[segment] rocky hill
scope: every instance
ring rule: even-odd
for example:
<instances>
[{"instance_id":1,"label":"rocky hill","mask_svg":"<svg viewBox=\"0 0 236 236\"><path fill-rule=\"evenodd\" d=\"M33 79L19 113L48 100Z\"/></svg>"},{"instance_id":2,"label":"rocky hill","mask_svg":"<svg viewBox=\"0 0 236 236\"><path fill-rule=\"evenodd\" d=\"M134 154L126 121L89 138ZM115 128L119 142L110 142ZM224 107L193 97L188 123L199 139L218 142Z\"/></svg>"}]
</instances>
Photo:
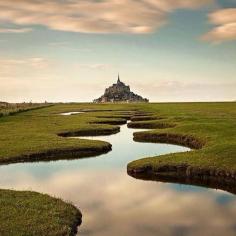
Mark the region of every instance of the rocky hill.
<instances>
[{"instance_id":1,"label":"rocky hill","mask_svg":"<svg viewBox=\"0 0 236 236\"><path fill-rule=\"evenodd\" d=\"M149 100L141 96L134 93L130 90L130 87L121 82L119 76L116 84L114 84L108 88L105 89L105 91L104 95L103 95L97 99L94 100L94 103L116 102L149 102Z\"/></svg>"}]
</instances>

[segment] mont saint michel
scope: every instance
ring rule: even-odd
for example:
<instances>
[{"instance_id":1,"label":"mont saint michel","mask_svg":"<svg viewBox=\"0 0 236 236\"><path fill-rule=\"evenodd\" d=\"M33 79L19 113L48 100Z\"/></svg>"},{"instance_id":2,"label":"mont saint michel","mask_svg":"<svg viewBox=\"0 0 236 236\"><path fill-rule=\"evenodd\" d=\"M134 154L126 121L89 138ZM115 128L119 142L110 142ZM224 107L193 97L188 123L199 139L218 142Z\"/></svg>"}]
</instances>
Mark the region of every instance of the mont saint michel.
<instances>
[{"instance_id":1,"label":"mont saint michel","mask_svg":"<svg viewBox=\"0 0 236 236\"><path fill-rule=\"evenodd\" d=\"M105 93L100 97L99 98L94 100L93 102L96 103L116 102L149 102L149 100L148 99L134 93L130 90L130 86L127 85L121 81L119 76L118 74L118 78L117 83L116 83L109 87L105 89Z\"/></svg>"}]
</instances>

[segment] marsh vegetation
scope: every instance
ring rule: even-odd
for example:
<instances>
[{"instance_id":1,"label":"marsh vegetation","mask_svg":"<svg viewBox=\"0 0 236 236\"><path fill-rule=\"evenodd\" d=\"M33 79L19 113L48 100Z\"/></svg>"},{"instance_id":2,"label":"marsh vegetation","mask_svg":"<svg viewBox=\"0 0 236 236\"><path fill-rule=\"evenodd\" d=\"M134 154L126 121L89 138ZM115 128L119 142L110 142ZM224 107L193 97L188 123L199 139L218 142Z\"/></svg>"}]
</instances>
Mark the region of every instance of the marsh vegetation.
<instances>
[{"instance_id":1,"label":"marsh vegetation","mask_svg":"<svg viewBox=\"0 0 236 236\"><path fill-rule=\"evenodd\" d=\"M173 224L183 227L177 219L190 217L195 224L189 231L190 235L195 233L200 221L196 215L183 211L186 207L195 212L205 208L210 213L217 215L216 210L224 211L224 216L218 216L218 222L229 222L218 227L218 232L228 232L228 235L234 234L232 217L236 214L227 203L235 203L235 196L213 191L209 196L207 189L192 187L184 187L183 191L179 185L155 185L144 181L138 182L126 174L126 167L128 163L128 173L137 178L157 181L201 185L206 187L219 188L234 193L235 185L235 172L236 168L235 153L236 140L235 133L236 103L183 103L176 104L62 104L29 111L12 116L5 116L0 118L0 164L1 187L19 190L30 189L56 196L70 202L82 209L84 223L79 231L80 235L92 232L97 235L118 235L118 225L124 224L122 218L127 219L118 208L124 210L129 216L129 227L122 229L123 234L136 235L151 235L152 230L158 233L158 228L162 228L161 232L169 235L173 233L165 231ZM21 225L29 225L36 229L28 234L26 230L24 235L37 235L38 230L48 230L53 235L70 235L82 216L71 205L45 195L28 192L17 192L9 190L2 190L0 199L5 206L0 213L4 217L4 211L8 211L10 223L3 217L1 221L6 232L11 228L19 230L18 216L22 215ZM179 203L180 207L172 222L163 216L167 213L157 203L160 192L164 192L167 197L169 193L175 200L185 196L186 200ZM142 222L139 230L135 231L136 220L134 216L141 213L148 221ZM198 209L193 209L195 203L191 206L186 203L189 196L197 201L201 200L202 207ZM23 208L33 209L30 220L15 205L14 201ZM36 228L35 223L39 213L51 220L42 221ZM200 232L213 232L210 225L204 224ZM150 220L154 217L165 222L166 227ZM223 198L225 203L220 207L214 199ZM100 216L109 209L112 211L102 220ZM110 199L119 198L115 205L109 203ZM190 147L192 150L179 146L158 143L176 144ZM157 216L154 210L156 205L161 213ZM61 219L64 224L61 228L56 225ZM139 206L131 204L138 201L143 202ZM2 165L18 162L29 162L9 165ZM127 206L131 207L136 212L127 210ZM103 226L103 230L98 230L97 225ZM60 113L70 113L74 114L64 116ZM131 129L127 128L126 123L128 119L132 120L127 124ZM149 155L150 158L136 160ZM133 197L132 191L139 193ZM45 161L60 160L56 162L45 162ZM88 158L100 154L100 157ZM170 210L176 207L174 203ZM154 205L150 209L151 201ZM105 223L109 217L109 224ZM18 210L10 212L13 208ZM64 159L75 159L69 161ZM33 161L44 161L31 163Z\"/></svg>"}]
</instances>

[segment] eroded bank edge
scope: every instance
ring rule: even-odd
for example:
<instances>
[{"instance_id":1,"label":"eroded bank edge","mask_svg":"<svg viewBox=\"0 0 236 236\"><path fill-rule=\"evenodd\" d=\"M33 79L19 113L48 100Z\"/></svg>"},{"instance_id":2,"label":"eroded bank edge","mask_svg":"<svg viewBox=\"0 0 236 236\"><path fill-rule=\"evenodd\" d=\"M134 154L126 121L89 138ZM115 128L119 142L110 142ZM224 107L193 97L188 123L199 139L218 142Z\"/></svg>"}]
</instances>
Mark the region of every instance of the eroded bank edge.
<instances>
[{"instance_id":1,"label":"eroded bank edge","mask_svg":"<svg viewBox=\"0 0 236 236\"><path fill-rule=\"evenodd\" d=\"M160 163L155 162L155 164L145 162L145 164L141 164L141 161L145 159L147 160L150 158L144 158L129 163L127 167L127 173L131 176L139 179L154 180L164 182L168 182L188 184L221 189L232 193L236 193L236 171L226 170L222 168L206 167L199 167L184 163L168 164L162 159ZM168 132L154 133L146 132L135 132L134 135L134 141L141 142L164 143L179 145L187 147L193 149L197 150L202 149L206 145L206 141L195 137L191 135L187 135L179 134ZM145 122L143 119L142 122L132 122L128 125L132 128L148 128L152 129L157 128L162 129L175 127L175 125L168 123L163 123Z\"/></svg>"}]
</instances>

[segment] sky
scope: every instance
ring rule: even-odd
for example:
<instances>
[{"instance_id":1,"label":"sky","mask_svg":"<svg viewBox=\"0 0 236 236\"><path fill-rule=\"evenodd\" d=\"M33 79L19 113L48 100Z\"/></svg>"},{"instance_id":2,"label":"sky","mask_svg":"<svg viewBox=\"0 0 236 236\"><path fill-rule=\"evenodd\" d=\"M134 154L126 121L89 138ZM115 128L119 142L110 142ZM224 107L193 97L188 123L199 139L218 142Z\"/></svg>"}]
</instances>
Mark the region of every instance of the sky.
<instances>
[{"instance_id":1,"label":"sky","mask_svg":"<svg viewBox=\"0 0 236 236\"><path fill-rule=\"evenodd\" d=\"M131 90L147 98L152 102L229 101L236 101L236 0L47 0L20 0L14 1L0 0L0 101L17 102L29 101L38 102L89 102L103 94L105 88L116 82L119 71L121 80L130 86Z\"/></svg>"}]
</instances>

